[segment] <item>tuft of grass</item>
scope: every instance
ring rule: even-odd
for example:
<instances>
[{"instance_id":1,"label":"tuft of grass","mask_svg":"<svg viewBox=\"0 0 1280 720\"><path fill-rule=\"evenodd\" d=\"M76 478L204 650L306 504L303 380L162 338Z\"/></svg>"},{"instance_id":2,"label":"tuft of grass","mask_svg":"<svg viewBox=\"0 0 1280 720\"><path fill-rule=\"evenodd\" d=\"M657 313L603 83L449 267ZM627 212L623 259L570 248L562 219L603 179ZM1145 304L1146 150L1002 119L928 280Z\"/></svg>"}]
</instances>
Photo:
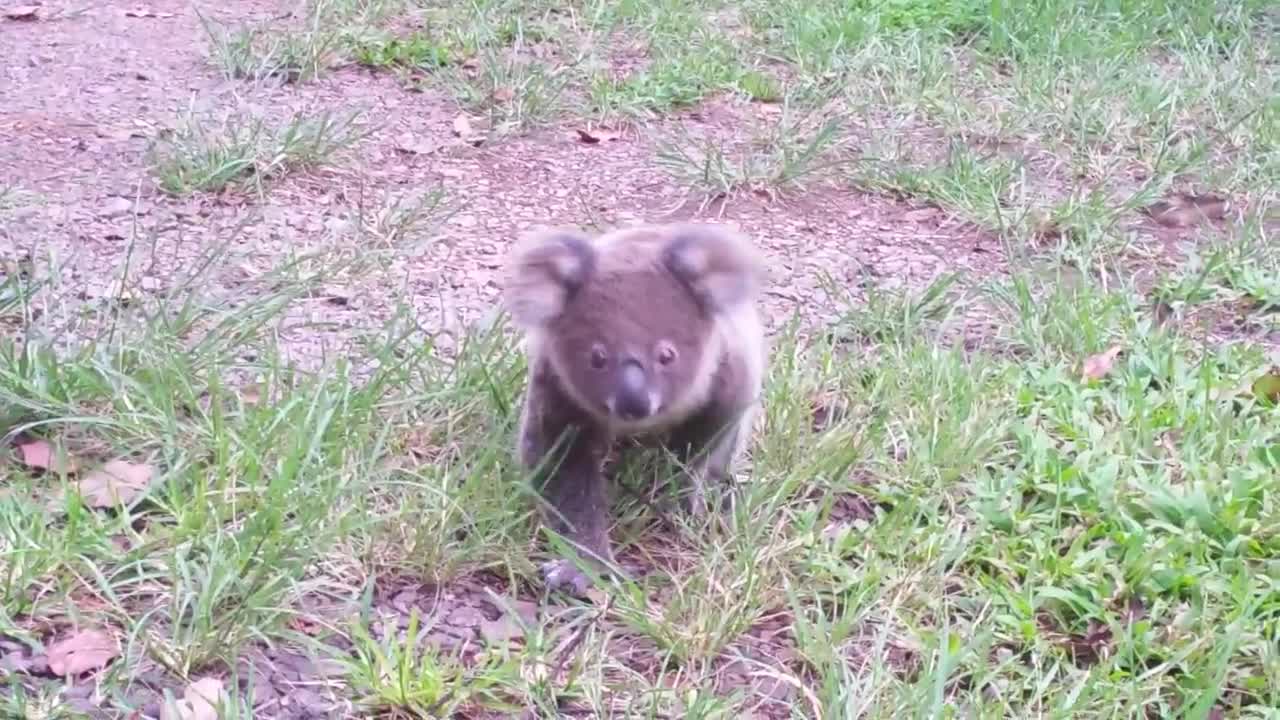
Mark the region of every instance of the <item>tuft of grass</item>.
<instances>
[{"instance_id":1,"label":"tuft of grass","mask_svg":"<svg viewBox=\"0 0 1280 720\"><path fill-rule=\"evenodd\" d=\"M327 24L347 28L364 28L371 27L392 19L405 11L407 3L403 0L306 0L304 5L306 16L324 18Z\"/></svg>"},{"instance_id":2,"label":"tuft of grass","mask_svg":"<svg viewBox=\"0 0 1280 720\"><path fill-rule=\"evenodd\" d=\"M1025 171L1015 160L981 155L963 143L952 142L943 163L932 166L915 166L902 162L900 154L906 149L903 145L887 148L884 156L876 157L876 149L868 149L851 173L854 182L866 188L926 200L985 227L999 231L1013 226L1030 212L1025 195Z\"/></svg>"},{"instance_id":3,"label":"tuft of grass","mask_svg":"<svg viewBox=\"0 0 1280 720\"><path fill-rule=\"evenodd\" d=\"M457 7L441 8L436 17L441 28L441 42L454 61L433 76L434 83L456 98L459 104L469 112L485 116L490 128L500 134L525 130L552 122L563 114L577 64L574 50L564 36L576 34L554 5L513 3L508 0L482 0Z\"/></svg>"},{"instance_id":4,"label":"tuft of grass","mask_svg":"<svg viewBox=\"0 0 1280 720\"><path fill-rule=\"evenodd\" d=\"M374 68L403 68L427 71L437 69L450 63L450 54L448 50L425 35L412 34L403 38L394 37L377 40L369 39L355 43L352 49L356 60L359 64Z\"/></svg>"},{"instance_id":5,"label":"tuft of grass","mask_svg":"<svg viewBox=\"0 0 1280 720\"><path fill-rule=\"evenodd\" d=\"M307 82L319 76L334 60L341 45L341 36L336 30L320 27L318 14L313 28L306 31L291 31L265 27L242 27L231 29L214 23L197 13L210 45L211 59L228 79L245 79L257 82L270 78L277 78L288 83Z\"/></svg>"},{"instance_id":6,"label":"tuft of grass","mask_svg":"<svg viewBox=\"0 0 1280 720\"><path fill-rule=\"evenodd\" d=\"M362 624L353 624L354 658L345 659L359 708L377 713L407 713L415 717L450 717L463 708L514 711L514 707L502 701L498 692L509 682L513 669L510 663L497 658L479 667L466 667L462 663L439 657L432 648L418 649L420 619L415 609L411 614L403 639L388 637L380 641L374 639Z\"/></svg>"},{"instance_id":7,"label":"tuft of grass","mask_svg":"<svg viewBox=\"0 0 1280 720\"><path fill-rule=\"evenodd\" d=\"M261 189L263 184L292 171L319 166L330 161L333 156L363 138L369 132L358 124L359 112L338 117L328 112L313 116L298 112L281 127L273 127L262 117L233 114L220 119L189 113L178 129L156 138L148 152L149 169L159 188L169 194L180 196L248 185Z\"/></svg>"},{"instance_id":8,"label":"tuft of grass","mask_svg":"<svg viewBox=\"0 0 1280 720\"><path fill-rule=\"evenodd\" d=\"M589 92L590 104L596 113L603 116L616 115L643 117L689 107L716 92L734 87L744 72L731 47L707 32L696 31L695 36L666 39L664 44L650 51L654 58L649 65L635 72L619 77L607 72L599 73L592 79ZM748 80L757 84L759 90L768 90L764 83Z\"/></svg>"},{"instance_id":9,"label":"tuft of grass","mask_svg":"<svg viewBox=\"0 0 1280 720\"><path fill-rule=\"evenodd\" d=\"M747 143L731 144L715 136L698 138L686 133L663 139L659 145L656 160L678 184L713 197L728 196L740 190L771 193L804 188L807 182L821 177L824 171L840 165L841 124L838 118L826 118L784 99L779 113L769 123L756 123L753 138Z\"/></svg>"},{"instance_id":10,"label":"tuft of grass","mask_svg":"<svg viewBox=\"0 0 1280 720\"><path fill-rule=\"evenodd\" d=\"M560 116L564 108L563 99L569 82L567 72L562 68L554 68L510 54L485 50L478 59L478 67L474 72L460 68L448 68L440 74L441 80L464 108L485 117L489 127L500 133L531 128L545 124Z\"/></svg>"},{"instance_id":11,"label":"tuft of grass","mask_svg":"<svg viewBox=\"0 0 1280 720\"><path fill-rule=\"evenodd\" d=\"M752 100L767 103L781 101L784 96L784 91L777 81L765 73L757 71L747 71L738 78L737 85L739 90Z\"/></svg>"}]
</instances>

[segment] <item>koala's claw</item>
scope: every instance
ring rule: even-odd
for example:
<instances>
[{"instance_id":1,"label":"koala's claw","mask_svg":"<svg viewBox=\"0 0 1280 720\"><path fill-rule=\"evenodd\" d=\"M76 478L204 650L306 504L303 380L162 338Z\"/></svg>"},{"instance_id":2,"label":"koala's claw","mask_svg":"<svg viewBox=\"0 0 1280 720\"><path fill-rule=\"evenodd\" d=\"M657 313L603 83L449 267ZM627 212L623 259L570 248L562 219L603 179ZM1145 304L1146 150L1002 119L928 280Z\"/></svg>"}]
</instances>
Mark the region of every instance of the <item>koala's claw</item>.
<instances>
[{"instance_id":1,"label":"koala's claw","mask_svg":"<svg viewBox=\"0 0 1280 720\"><path fill-rule=\"evenodd\" d=\"M590 579L575 566L571 560L560 559L544 563L541 567L541 571L545 584L550 591L562 590L579 597L585 596L588 589L591 585Z\"/></svg>"}]
</instances>

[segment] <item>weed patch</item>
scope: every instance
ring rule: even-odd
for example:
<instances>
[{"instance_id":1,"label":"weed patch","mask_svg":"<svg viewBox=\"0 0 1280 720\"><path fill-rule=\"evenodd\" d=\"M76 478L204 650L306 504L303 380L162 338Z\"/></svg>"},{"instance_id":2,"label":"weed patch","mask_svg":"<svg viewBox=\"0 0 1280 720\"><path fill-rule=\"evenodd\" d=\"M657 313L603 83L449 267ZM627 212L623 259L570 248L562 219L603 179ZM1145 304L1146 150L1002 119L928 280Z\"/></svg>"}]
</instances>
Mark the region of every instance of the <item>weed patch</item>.
<instances>
[{"instance_id":1,"label":"weed patch","mask_svg":"<svg viewBox=\"0 0 1280 720\"><path fill-rule=\"evenodd\" d=\"M298 113L282 126L274 128L261 118L243 115L231 115L220 120L191 113L177 130L156 140L148 153L151 172L161 190L179 196L218 190L233 186L249 186L261 189L264 184L288 172L321 165L329 161L333 155L358 141L366 131L357 125L358 113L340 117L325 113L313 117Z\"/></svg>"}]
</instances>

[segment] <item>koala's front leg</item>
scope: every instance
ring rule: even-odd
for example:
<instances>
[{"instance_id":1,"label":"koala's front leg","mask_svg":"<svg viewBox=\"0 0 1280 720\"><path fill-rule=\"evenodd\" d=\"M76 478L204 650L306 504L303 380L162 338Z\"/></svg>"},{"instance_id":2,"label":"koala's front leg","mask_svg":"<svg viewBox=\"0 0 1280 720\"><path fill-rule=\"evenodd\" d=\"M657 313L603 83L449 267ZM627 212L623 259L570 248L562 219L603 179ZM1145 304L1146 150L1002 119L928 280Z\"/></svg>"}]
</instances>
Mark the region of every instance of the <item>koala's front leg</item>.
<instances>
[{"instance_id":1,"label":"koala's front leg","mask_svg":"<svg viewBox=\"0 0 1280 720\"><path fill-rule=\"evenodd\" d=\"M671 447L686 466L686 474L691 486L688 509L695 516L703 516L706 512L706 492L708 482L722 484L730 478L734 461L744 451L748 441L756 410L753 404L714 404L676 429L671 438Z\"/></svg>"},{"instance_id":2,"label":"koala's front leg","mask_svg":"<svg viewBox=\"0 0 1280 720\"><path fill-rule=\"evenodd\" d=\"M608 535L609 526L607 484L602 468L611 440L607 432L574 408L556 387L554 381L545 376L531 378L521 421L519 445L521 464L529 471L537 469L533 482L544 500L543 517L551 528L570 542L597 568L602 570L614 563ZM544 563L541 570L548 589L564 589L582 595L590 584L589 579L567 557Z\"/></svg>"}]
</instances>

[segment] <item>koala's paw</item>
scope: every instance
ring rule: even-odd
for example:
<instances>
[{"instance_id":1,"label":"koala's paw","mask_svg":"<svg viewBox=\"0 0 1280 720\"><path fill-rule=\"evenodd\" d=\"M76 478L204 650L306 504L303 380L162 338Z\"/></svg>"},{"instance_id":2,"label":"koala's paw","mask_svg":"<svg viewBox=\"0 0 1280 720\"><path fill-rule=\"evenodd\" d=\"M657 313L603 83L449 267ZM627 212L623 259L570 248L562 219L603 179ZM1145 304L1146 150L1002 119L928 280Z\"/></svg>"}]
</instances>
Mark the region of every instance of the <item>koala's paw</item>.
<instances>
[{"instance_id":1,"label":"koala's paw","mask_svg":"<svg viewBox=\"0 0 1280 720\"><path fill-rule=\"evenodd\" d=\"M585 597L588 590L592 584L590 579L576 567L572 561L565 559L559 559L544 563L540 568L546 588L552 591L563 591L578 597Z\"/></svg>"},{"instance_id":2,"label":"koala's paw","mask_svg":"<svg viewBox=\"0 0 1280 720\"><path fill-rule=\"evenodd\" d=\"M704 470L689 473L686 478L685 491L681 499L681 506L690 516L696 519L703 519L714 509L723 510L728 496L729 485L726 481L725 476L719 473ZM716 497L722 500L718 508L713 508L713 501Z\"/></svg>"},{"instance_id":3,"label":"koala's paw","mask_svg":"<svg viewBox=\"0 0 1280 720\"><path fill-rule=\"evenodd\" d=\"M703 488L698 488L687 494L682 504L686 512L694 518L699 519L704 518L708 512L708 506L705 489Z\"/></svg>"}]
</instances>

